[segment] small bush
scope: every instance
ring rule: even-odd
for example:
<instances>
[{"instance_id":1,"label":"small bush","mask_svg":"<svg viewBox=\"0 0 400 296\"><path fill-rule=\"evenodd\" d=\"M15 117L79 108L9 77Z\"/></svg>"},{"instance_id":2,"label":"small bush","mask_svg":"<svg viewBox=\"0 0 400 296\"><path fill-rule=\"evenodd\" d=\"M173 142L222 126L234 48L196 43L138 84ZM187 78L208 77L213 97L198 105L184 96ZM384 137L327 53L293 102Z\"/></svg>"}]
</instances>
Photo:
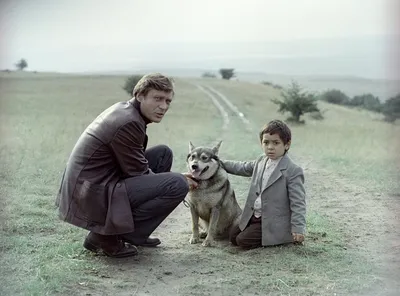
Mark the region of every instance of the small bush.
<instances>
[{"instance_id":1,"label":"small bush","mask_svg":"<svg viewBox=\"0 0 400 296\"><path fill-rule=\"evenodd\" d=\"M398 119L400 119L400 94L395 95L397 96L391 98L386 101L383 105L382 111L385 117L384 118L385 121L393 123L394 122Z\"/></svg>"},{"instance_id":2,"label":"small bush","mask_svg":"<svg viewBox=\"0 0 400 296\"><path fill-rule=\"evenodd\" d=\"M134 88L139 81L142 77L144 75L132 75L127 78L123 87L123 89L127 92L129 96L133 96L133 92Z\"/></svg>"},{"instance_id":3,"label":"small bush","mask_svg":"<svg viewBox=\"0 0 400 296\"><path fill-rule=\"evenodd\" d=\"M267 81L260 82L262 83L262 84L273 87L274 89L283 90L283 86L279 85L280 84L275 84L271 82Z\"/></svg>"},{"instance_id":4,"label":"small bush","mask_svg":"<svg viewBox=\"0 0 400 296\"><path fill-rule=\"evenodd\" d=\"M223 68L219 70L219 72L222 78L228 80L234 77L235 77L234 69L232 68Z\"/></svg>"},{"instance_id":5,"label":"small bush","mask_svg":"<svg viewBox=\"0 0 400 296\"><path fill-rule=\"evenodd\" d=\"M349 104L350 106L354 106L363 108L368 110L377 112L381 112L383 106L380 101L379 98L371 94L364 94L362 95L354 96L351 100Z\"/></svg>"},{"instance_id":6,"label":"small bush","mask_svg":"<svg viewBox=\"0 0 400 296\"><path fill-rule=\"evenodd\" d=\"M288 122L300 124L304 124L306 122L299 118L306 113L313 113L315 117L317 113L321 113L317 106L317 101L316 96L310 93L304 92L297 82L293 81L287 90L282 91L283 101L272 99L272 102L280 106L278 112L283 113L288 112L292 115L287 119ZM318 117L323 118L322 113Z\"/></svg>"},{"instance_id":7,"label":"small bush","mask_svg":"<svg viewBox=\"0 0 400 296\"><path fill-rule=\"evenodd\" d=\"M350 101L350 99L346 94L339 90L335 89L330 89L332 90L325 91L320 97L320 99L333 104L346 105L348 105Z\"/></svg>"},{"instance_id":8,"label":"small bush","mask_svg":"<svg viewBox=\"0 0 400 296\"><path fill-rule=\"evenodd\" d=\"M205 78L215 78L217 77L214 73L210 72L206 72L202 74L202 77Z\"/></svg>"}]
</instances>

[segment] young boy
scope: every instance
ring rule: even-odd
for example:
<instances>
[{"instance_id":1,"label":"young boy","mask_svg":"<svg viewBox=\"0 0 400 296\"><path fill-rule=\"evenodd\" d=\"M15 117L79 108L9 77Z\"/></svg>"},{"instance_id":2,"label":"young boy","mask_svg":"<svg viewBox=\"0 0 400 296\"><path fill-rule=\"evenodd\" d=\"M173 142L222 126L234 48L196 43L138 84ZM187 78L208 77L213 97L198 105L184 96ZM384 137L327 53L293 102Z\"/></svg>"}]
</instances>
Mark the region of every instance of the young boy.
<instances>
[{"instance_id":1,"label":"young boy","mask_svg":"<svg viewBox=\"0 0 400 296\"><path fill-rule=\"evenodd\" d=\"M222 164L228 173L240 176L252 177L250 187L239 225L232 230L230 239L233 244L248 249L252 248L290 243L303 243L306 225L306 207L303 170L291 160L287 153L291 143L291 131L285 123L279 120L273 120L266 125L259 135L264 154L254 161L250 162L242 161L222 161Z\"/></svg>"}]
</instances>

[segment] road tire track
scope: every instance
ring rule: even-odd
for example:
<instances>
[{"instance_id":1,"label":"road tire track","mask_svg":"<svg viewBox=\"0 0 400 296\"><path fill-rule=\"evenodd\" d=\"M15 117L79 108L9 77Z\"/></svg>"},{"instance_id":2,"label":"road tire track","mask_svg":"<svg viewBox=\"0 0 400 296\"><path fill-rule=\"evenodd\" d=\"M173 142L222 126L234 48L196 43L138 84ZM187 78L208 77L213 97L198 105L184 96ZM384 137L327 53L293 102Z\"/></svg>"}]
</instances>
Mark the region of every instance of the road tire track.
<instances>
[{"instance_id":1,"label":"road tire track","mask_svg":"<svg viewBox=\"0 0 400 296\"><path fill-rule=\"evenodd\" d=\"M205 86L203 87L207 89L211 92L218 96L234 113L243 121L244 125L248 131L252 131L253 130L251 122L247 119L244 115L227 97L218 91L214 88L210 86Z\"/></svg>"},{"instance_id":2,"label":"road tire track","mask_svg":"<svg viewBox=\"0 0 400 296\"><path fill-rule=\"evenodd\" d=\"M212 101L219 111L222 116L223 120L223 124L222 129L224 131L226 131L229 125L230 121L229 116L225 109L220 103L218 99L209 91L205 89L205 87L198 85L196 85L200 90L209 96Z\"/></svg>"}]
</instances>

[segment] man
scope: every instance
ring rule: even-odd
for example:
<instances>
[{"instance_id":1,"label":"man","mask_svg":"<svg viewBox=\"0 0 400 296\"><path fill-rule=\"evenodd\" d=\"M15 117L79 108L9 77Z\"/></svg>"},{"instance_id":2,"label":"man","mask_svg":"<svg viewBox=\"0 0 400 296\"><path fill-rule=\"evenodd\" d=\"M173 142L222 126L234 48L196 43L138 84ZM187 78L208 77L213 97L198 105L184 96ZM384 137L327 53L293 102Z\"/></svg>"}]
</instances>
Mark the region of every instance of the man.
<instances>
[{"instance_id":1,"label":"man","mask_svg":"<svg viewBox=\"0 0 400 296\"><path fill-rule=\"evenodd\" d=\"M69 158L62 180L56 203L59 208L59 214L61 219L71 224L90 231L84 242L84 247L94 252L102 251L109 257L123 257L132 256L138 253L136 246L156 246L161 243L159 239L149 236L186 196L190 186L197 184L184 174L170 172L173 159L172 151L165 145L154 146L146 150L148 138L146 134L146 126L152 122L159 123L167 112L174 96L174 85L171 79L160 74L147 74L138 82L133 91L133 98L126 102L119 102L105 110L87 127L78 140Z\"/></svg>"}]
</instances>

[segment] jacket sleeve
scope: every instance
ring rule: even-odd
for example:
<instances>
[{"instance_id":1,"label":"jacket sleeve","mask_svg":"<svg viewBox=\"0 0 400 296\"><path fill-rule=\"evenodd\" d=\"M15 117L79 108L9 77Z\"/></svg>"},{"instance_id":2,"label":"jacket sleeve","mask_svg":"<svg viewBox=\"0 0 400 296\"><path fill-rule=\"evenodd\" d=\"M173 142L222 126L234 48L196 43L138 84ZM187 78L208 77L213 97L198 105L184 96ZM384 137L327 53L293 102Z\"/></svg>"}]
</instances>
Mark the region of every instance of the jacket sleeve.
<instances>
[{"instance_id":1,"label":"jacket sleeve","mask_svg":"<svg viewBox=\"0 0 400 296\"><path fill-rule=\"evenodd\" d=\"M224 160L226 161L221 160L221 163L223 167L227 172L227 173L235 175L247 177L251 177L252 176L256 161L236 161Z\"/></svg>"},{"instance_id":2,"label":"jacket sleeve","mask_svg":"<svg viewBox=\"0 0 400 296\"><path fill-rule=\"evenodd\" d=\"M291 216L292 233L304 234L306 227L306 195L304 185L304 175L303 171L301 167L296 167L291 174L288 179L288 193L290 202Z\"/></svg>"},{"instance_id":3,"label":"jacket sleeve","mask_svg":"<svg viewBox=\"0 0 400 296\"><path fill-rule=\"evenodd\" d=\"M145 136L145 129L138 122L129 122L120 128L116 133L110 143L110 147L114 154L122 172L123 178L139 176L150 173L147 159L145 158L143 145Z\"/></svg>"}]
</instances>

